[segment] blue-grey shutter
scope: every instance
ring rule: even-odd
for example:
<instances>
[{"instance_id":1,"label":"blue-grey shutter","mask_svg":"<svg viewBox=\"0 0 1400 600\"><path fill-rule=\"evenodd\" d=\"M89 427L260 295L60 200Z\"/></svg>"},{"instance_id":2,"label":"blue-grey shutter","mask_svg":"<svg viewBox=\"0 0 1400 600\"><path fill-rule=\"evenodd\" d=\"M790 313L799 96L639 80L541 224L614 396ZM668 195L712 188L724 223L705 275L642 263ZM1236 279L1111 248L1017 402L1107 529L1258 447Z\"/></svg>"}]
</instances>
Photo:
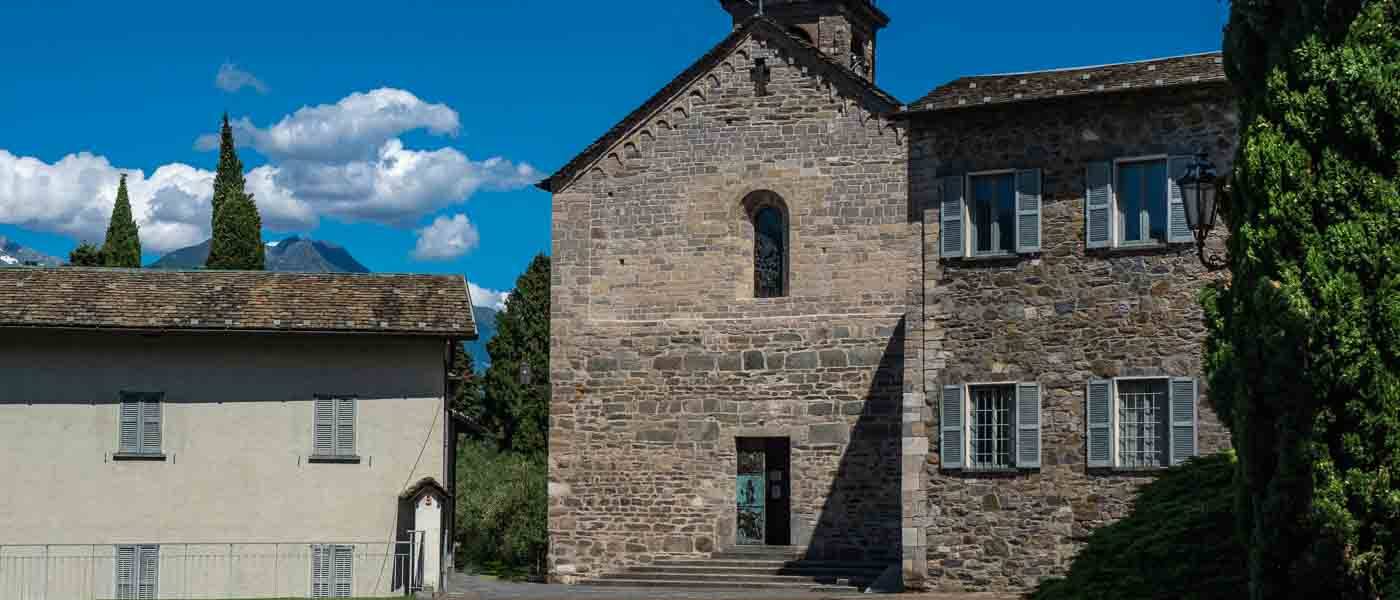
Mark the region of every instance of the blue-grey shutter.
<instances>
[{"instance_id":1,"label":"blue-grey shutter","mask_svg":"<svg viewBox=\"0 0 1400 600\"><path fill-rule=\"evenodd\" d=\"M332 564L332 592L334 597L347 598L352 597L353 587L353 547L349 545L334 545Z\"/></svg>"},{"instance_id":2,"label":"blue-grey shutter","mask_svg":"<svg viewBox=\"0 0 1400 600\"><path fill-rule=\"evenodd\" d=\"M1112 467L1112 429L1113 385L1111 380L1092 380L1087 383L1086 398L1086 423L1087 467Z\"/></svg>"},{"instance_id":3,"label":"blue-grey shutter","mask_svg":"<svg viewBox=\"0 0 1400 600\"><path fill-rule=\"evenodd\" d=\"M1168 166L1168 241L1174 243L1195 241L1187 220L1182 191L1178 183L1179 178L1185 175L1186 171L1194 159L1189 156L1178 156L1170 158Z\"/></svg>"},{"instance_id":4,"label":"blue-grey shutter","mask_svg":"<svg viewBox=\"0 0 1400 600\"><path fill-rule=\"evenodd\" d=\"M964 184L962 176L943 177L940 181L941 194L940 211L940 256L945 257L963 257L965 249L963 212L964 214Z\"/></svg>"},{"instance_id":5,"label":"blue-grey shutter","mask_svg":"<svg viewBox=\"0 0 1400 600\"><path fill-rule=\"evenodd\" d=\"M1092 163L1087 167L1085 209L1086 237L1086 248L1102 248L1112 246L1112 176L1113 166L1111 162Z\"/></svg>"},{"instance_id":6,"label":"blue-grey shutter","mask_svg":"<svg viewBox=\"0 0 1400 600\"><path fill-rule=\"evenodd\" d=\"M159 596L158 590L159 574L159 547L154 545L145 545L138 548L137 596L138 600L156 600Z\"/></svg>"},{"instance_id":7,"label":"blue-grey shutter","mask_svg":"<svg viewBox=\"0 0 1400 600\"><path fill-rule=\"evenodd\" d=\"M124 393L120 395L119 442L118 451L124 453L135 453L140 451L140 434L141 404L139 395Z\"/></svg>"},{"instance_id":8,"label":"blue-grey shutter","mask_svg":"<svg viewBox=\"0 0 1400 600\"><path fill-rule=\"evenodd\" d=\"M355 397L340 397L336 399L335 418L335 455L351 456L355 454L355 435L354 431L355 419Z\"/></svg>"},{"instance_id":9,"label":"blue-grey shutter","mask_svg":"<svg viewBox=\"0 0 1400 600\"><path fill-rule=\"evenodd\" d=\"M162 440L162 401L161 394L144 394L140 403L141 420L140 427L140 452L147 453L160 453Z\"/></svg>"},{"instance_id":10,"label":"blue-grey shutter","mask_svg":"<svg viewBox=\"0 0 1400 600\"><path fill-rule=\"evenodd\" d=\"M137 592L136 586L137 576L137 548L133 546L116 546L115 598L119 600L135 599Z\"/></svg>"},{"instance_id":11,"label":"blue-grey shutter","mask_svg":"<svg viewBox=\"0 0 1400 600\"><path fill-rule=\"evenodd\" d=\"M964 461L964 449L963 388L959 386L943 386L940 404L940 458L942 467L946 469L959 469L963 467Z\"/></svg>"},{"instance_id":12,"label":"blue-grey shutter","mask_svg":"<svg viewBox=\"0 0 1400 600\"><path fill-rule=\"evenodd\" d=\"M315 545L311 546L312 554L312 573L311 598L323 598L330 597L331 588L330 565L330 552L328 546L322 545Z\"/></svg>"},{"instance_id":13,"label":"blue-grey shutter","mask_svg":"<svg viewBox=\"0 0 1400 600\"><path fill-rule=\"evenodd\" d=\"M1041 248L1042 176L1040 169L1019 170L1016 175L1016 252L1021 253L1039 252Z\"/></svg>"},{"instance_id":14,"label":"blue-grey shutter","mask_svg":"<svg viewBox=\"0 0 1400 600\"><path fill-rule=\"evenodd\" d=\"M318 397L314 399L313 416L313 454L319 456L328 456L334 454L334 399L327 397Z\"/></svg>"},{"instance_id":15,"label":"blue-grey shutter","mask_svg":"<svg viewBox=\"0 0 1400 600\"><path fill-rule=\"evenodd\" d=\"M1196 380L1192 378L1172 378L1170 384L1169 416L1171 424L1171 437L1170 442L1171 464L1176 465L1197 454L1197 414L1196 405L1198 397Z\"/></svg>"},{"instance_id":16,"label":"blue-grey shutter","mask_svg":"<svg viewBox=\"0 0 1400 600\"><path fill-rule=\"evenodd\" d=\"M1016 407L1016 467L1021 468L1039 468L1041 464L1041 386L1037 383L1022 383L1017 386Z\"/></svg>"}]
</instances>

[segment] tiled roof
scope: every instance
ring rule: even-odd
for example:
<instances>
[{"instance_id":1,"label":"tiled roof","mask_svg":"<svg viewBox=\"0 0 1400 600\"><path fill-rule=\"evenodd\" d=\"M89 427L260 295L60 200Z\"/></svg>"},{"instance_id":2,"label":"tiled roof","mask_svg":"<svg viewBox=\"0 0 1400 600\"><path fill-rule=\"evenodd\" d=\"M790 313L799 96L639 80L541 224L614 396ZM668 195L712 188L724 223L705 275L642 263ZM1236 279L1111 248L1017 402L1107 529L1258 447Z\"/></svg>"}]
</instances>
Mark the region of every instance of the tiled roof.
<instances>
[{"instance_id":1,"label":"tiled roof","mask_svg":"<svg viewBox=\"0 0 1400 600\"><path fill-rule=\"evenodd\" d=\"M812 58L834 67L833 71L858 84L893 110L900 105L897 99L795 35L779 24L766 17L754 17L728 35L703 56L635 110L630 113L552 175L536 185L542 189L554 192L560 183L570 179L585 167L599 158L625 135L651 115L662 108L696 79L715 66L749 34L760 27L787 40L805 51Z\"/></svg>"},{"instance_id":2,"label":"tiled roof","mask_svg":"<svg viewBox=\"0 0 1400 600\"><path fill-rule=\"evenodd\" d=\"M1118 64L1023 73L963 77L938 87L908 107L909 111L941 110L992 104L1000 104L1081 95L1225 81L1221 52L1199 54Z\"/></svg>"},{"instance_id":3,"label":"tiled roof","mask_svg":"<svg viewBox=\"0 0 1400 600\"><path fill-rule=\"evenodd\" d=\"M41 268L0 268L0 327L129 329L134 330L210 330L397 334L476 339L476 332L467 284L461 276L237 271L184 271L61 267Z\"/></svg>"}]
</instances>

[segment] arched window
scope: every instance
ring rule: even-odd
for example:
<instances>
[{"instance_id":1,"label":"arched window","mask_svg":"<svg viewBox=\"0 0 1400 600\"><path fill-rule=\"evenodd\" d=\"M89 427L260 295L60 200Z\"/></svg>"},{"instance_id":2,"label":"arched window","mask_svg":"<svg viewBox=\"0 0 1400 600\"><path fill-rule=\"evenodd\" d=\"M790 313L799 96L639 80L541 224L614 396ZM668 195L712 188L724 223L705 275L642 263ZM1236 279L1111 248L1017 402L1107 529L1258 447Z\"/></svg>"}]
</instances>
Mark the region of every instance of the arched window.
<instances>
[{"instance_id":1,"label":"arched window","mask_svg":"<svg viewBox=\"0 0 1400 600\"><path fill-rule=\"evenodd\" d=\"M810 45L816 46L811 33L806 28L796 25L788 27L789 32Z\"/></svg>"},{"instance_id":2,"label":"arched window","mask_svg":"<svg viewBox=\"0 0 1400 600\"><path fill-rule=\"evenodd\" d=\"M788 270L789 264L787 211L782 199L774 193L765 191L752 193L745 201L753 228L754 296L760 298L782 297L788 295Z\"/></svg>"}]
</instances>

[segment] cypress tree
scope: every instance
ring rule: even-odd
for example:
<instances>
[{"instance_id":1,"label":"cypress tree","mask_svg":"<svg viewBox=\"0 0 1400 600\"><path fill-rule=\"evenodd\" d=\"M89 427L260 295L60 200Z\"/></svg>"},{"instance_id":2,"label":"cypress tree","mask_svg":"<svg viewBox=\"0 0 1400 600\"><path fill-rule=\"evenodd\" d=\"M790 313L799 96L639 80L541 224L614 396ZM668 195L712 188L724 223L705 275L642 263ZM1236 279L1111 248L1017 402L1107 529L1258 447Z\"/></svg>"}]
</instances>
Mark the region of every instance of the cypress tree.
<instances>
[{"instance_id":1,"label":"cypress tree","mask_svg":"<svg viewBox=\"0 0 1400 600\"><path fill-rule=\"evenodd\" d=\"M263 270L265 266L260 217L252 195L244 191L245 181L242 164L236 153L231 125L225 112L221 129L220 158L215 177L212 204L212 240L206 267L213 269Z\"/></svg>"},{"instance_id":2,"label":"cypress tree","mask_svg":"<svg viewBox=\"0 0 1400 600\"><path fill-rule=\"evenodd\" d=\"M484 395L485 411L484 426L498 430L502 448L543 457L548 447L550 305L550 258L544 255L537 255L526 270L517 280L515 288L506 301L506 309L497 316L497 334L486 344L492 362L486 373ZM532 381L524 386L520 381L521 364L529 364Z\"/></svg>"},{"instance_id":3,"label":"cypress tree","mask_svg":"<svg viewBox=\"0 0 1400 600\"><path fill-rule=\"evenodd\" d=\"M126 185L126 175L122 173L116 198L106 233L106 237L100 253L103 266L114 267L139 268L141 264L141 251L138 228L132 216Z\"/></svg>"},{"instance_id":4,"label":"cypress tree","mask_svg":"<svg viewBox=\"0 0 1400 600\"><path fill-rule=\"evenodd\" d=\"M1226 71L1239 97L1242 129L1228 208L1230 284L1207 292L1205 299L1209 332L1206 348L1212 402L1230 430L1239 459L1235 485L1238 526L1247 549L1251 598L1400 598L1400 371L1400 0L1233 0L1224 43Z\"/></svg>"}]
</instances>

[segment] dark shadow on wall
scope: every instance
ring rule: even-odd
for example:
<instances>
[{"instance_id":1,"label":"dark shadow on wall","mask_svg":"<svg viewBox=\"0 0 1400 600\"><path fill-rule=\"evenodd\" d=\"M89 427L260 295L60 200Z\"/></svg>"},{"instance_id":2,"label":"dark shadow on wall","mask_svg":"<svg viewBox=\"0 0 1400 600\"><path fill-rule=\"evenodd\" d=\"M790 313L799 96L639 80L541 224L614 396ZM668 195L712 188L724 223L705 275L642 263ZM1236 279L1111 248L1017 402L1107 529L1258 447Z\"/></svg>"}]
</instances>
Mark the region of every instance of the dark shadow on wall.
<instances>
[{"instance_id":1,"label":"dark shadow on wall","mask_svg":"<svg viewBox=\"0 0 1400 600\"><path fill-rule=\"evenodd\" d=\"M807 559L896 562L900 559L902 522L901 501L901 411L904 377L905 318L902 317L894 328L882 353L873 379L864 399L864 407L855 424L849 430L849 440L841 457L834 479L819 513L806 549ZM794 447L794 454L830 451L831 445L810 443Z\"/></svg>"}]
</instances>

